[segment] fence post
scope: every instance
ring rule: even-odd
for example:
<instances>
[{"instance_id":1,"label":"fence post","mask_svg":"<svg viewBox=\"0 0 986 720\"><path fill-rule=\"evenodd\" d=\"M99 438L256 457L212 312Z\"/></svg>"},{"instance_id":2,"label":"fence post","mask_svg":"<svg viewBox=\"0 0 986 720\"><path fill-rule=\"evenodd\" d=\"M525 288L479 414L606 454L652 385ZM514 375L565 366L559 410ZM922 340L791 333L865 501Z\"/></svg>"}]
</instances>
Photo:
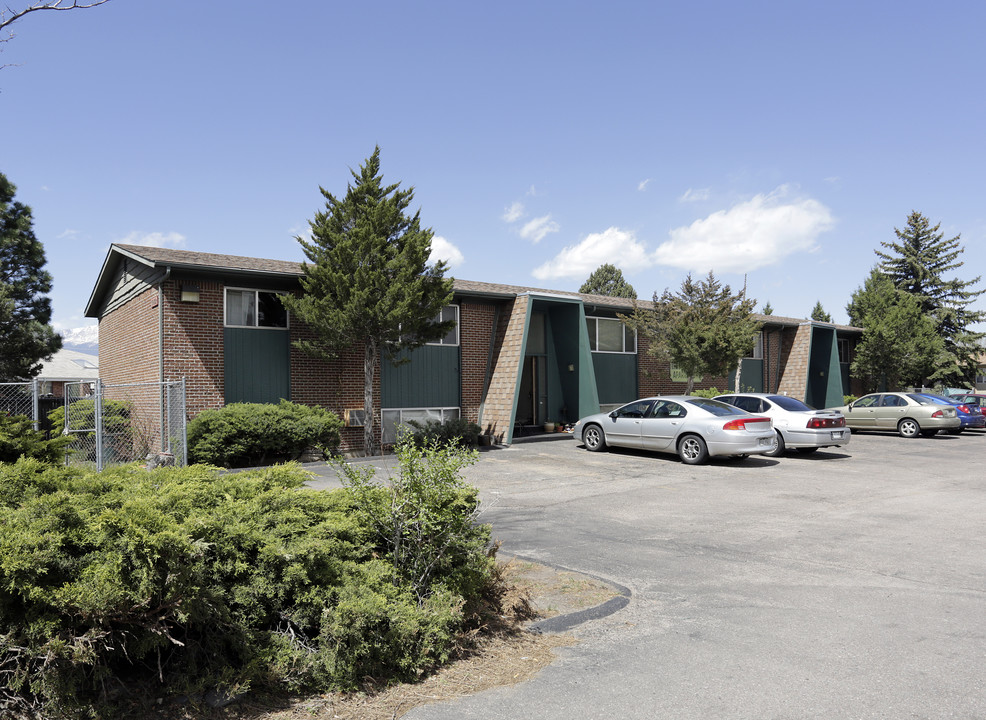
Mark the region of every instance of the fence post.
<instances>
[{"instance_id":1,"label":"fence post","mask_svg":"<svg viewBox=\"0 0 986 720\"><path fill-rule=\"evenodd\" d=\"M103 424L102 420L103 408L103 388L101 379L97 379L94 384L94 416L97 472L103 471Z\"/></svg>"},{"instance_id":2,"label":"fence post","mask_svg":"<svg viewBox=\"0 0 986 720\"><path fill-rule=\"evenodd\" d=\"M32 379L32 403L33 427L35 431L40 431L40 421L39 414L40 416L39 401L39 386L37 378Z\"/></svg>"},{"instance_id":3,"label":"fence post","mask_svg":"<svg viewBox=\"0 0 986 720\"><path fill-rule=\"evenodd\" d=\"M181 395L181 411L180 418L182 445L183 455L182 464L183 468L188 466L188 446L187 423L186 386L185 378L182 378L179 383Z\"/></svg>"}]
</instances>

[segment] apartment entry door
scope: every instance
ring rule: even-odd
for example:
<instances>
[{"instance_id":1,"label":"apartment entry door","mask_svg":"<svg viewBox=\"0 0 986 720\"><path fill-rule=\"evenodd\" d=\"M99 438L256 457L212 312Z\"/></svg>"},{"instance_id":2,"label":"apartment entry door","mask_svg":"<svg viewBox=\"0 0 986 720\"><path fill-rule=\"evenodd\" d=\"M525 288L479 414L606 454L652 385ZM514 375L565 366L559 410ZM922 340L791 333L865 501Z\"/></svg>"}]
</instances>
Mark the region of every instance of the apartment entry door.
<instances>
[{"instance_id":1,"label":"apartment entry door","mask_svg":"<svg viewBox=\"0 0 986 720\"><path fill-rule=\"evenodd\" d=\"M545 356L526 356L520 386L520 395L518 403L517 419L520 424L528 426L540 425L547 421L547 391L546 360Z\"/></svg>"}]
</instances>

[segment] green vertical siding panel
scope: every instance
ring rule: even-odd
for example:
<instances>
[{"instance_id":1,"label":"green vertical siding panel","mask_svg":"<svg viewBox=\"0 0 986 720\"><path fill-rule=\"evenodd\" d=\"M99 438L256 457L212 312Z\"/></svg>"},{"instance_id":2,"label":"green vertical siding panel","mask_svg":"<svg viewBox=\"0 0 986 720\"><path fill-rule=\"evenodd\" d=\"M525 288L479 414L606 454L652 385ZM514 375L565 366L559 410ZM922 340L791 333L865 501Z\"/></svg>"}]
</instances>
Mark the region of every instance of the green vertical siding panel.
<instances>
[{"instance_id":1,"label":"green vertical siding panel","mask_svg":"<svg viewBox=\"0 0 986 720\"><path fill-rule=\"evenodd\" d=\"M254 328L226 328L224 332L225 376L224 396L227 404L238 402L276 403L283 399L290 399L290 340L288 332L278 329Z\"/></svg>"},{"instance_id":2,"label":"green vertical siding panel","mask_svg":"<svg viewBox=\"0 0 986 720\"><path fill-rule=\"evenodd\" d=\"M764 384L763 380L764 368L764 363L763 359L744 358L742 362L740 377L740 383L741 387L734 389L738 392L764 392ZM732 372L730 380L732 381L735 376L735 372Z\"/></svg>"},{"instance_id":3,"label":"green vertical siding panel","mask_svg":"<svg viewBox=\"0 0 986 720\"><path fill-rule=\"evenodd\" d=\"M593 353L592 358L599 403L606 404L623 403L632 401L638 398L637 371L637 356L633 354L603 353Z\"/></svg>"},{"instance_id":4,"label":"green vertical siding panel","mask_svg":"<svg viewBox=\"0 0 986 720\"><path fill-rule=\"evenodd\" d=\"M454 407L460 406L460 375L459 346L426 345L401 356L410 360L397 366L384 359L381 363L381 402L383 408Z\"/></svg>"}]
</instances>

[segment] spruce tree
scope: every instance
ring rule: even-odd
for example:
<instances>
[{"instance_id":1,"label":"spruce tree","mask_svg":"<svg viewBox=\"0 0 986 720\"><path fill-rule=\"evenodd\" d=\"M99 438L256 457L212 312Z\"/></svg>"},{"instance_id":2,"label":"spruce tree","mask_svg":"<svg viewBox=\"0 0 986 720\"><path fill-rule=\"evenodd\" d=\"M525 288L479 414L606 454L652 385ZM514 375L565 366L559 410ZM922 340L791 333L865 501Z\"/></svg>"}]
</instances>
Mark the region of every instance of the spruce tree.
<instances>
[{"instance_id":1,"label":"spruce tree","mask_svg":"<svg viewBox=\"0 0 986 720\"><path fill-rule=\"evenodd\" d=\"M722 285L711 271L704 280L696 281L688 274L676 294L667 290L659 297L655 292L652 308L638 307L629 321L648 338L648 352L669 360L687 376L686 394L693 392L695 376L707 374L716 377L726 377L738 367L740 359L754 346L761 324L752 316L757 301L746 297L745 289L733 295L729 285Z\"/></svg>"},{"instance_id":2,"label":"spruce tree","mask_svg":"<svg viewBox=\"0 0 986 720\"><path fill-rule=\"evenodd\" d=\"M632 299L637 299L636 290L625 279L621 270L612 264L607 263L600 266L594 271L590 275L580 288L578 292L586 294L594 294Z\"/></svg>"},{"instance_id":3,"label":"spruce tree","mask_svg":"<svg viewBox=\"0 0 986 720\"><path fill-rule=\"evenodd\" d=\"M965 249L960 245L960 234L946 240L938 224L931 226L928 218L915 211L909 215L904 230L895 229L897 242L880 242L887 252L876 250L882 272L888 276L896 288L916 297L923 312L932 318L944 344L945 352L931 379L947 384L971 383L974 379L982 334L971 331L969 327L986 320L986 312L971 309L971 305L986 291L973 289L982 276L964 280L952 276L952 272L962 267L964 263L959 258Z\"/></svg>"},{"instance_id":4,"label":"spruce tree","mask_svg":"<svg viewBox=\"0 0 986 720\"><path fill-rule=\"evenodd\" d=\"M42 361L51 357L61 346L61 339L50 326L52 310L49 296L52 286L52 277L44 268L46 260L43 246L34 234L31 208L14 200L17 188L0 172L0 349L0 380L8 381L30 379L40 372Z\"/></svg>"},{"instance_id":5,"label":"spruce tree","mask_svg":"<svg viewBox=\"0 0 986 720\"><path fill-rule=\"evenodd\" d=\"M413 189L401 190L398 184L384 185L380 170L380 151L378 146L357 172L351 171L353 178L341 200L320 187L326 202L324 211L317 212L310 224L312 240L298 239L309 262L303 263L302 295L285 298L286 307L312 328L316 339L296 342L296 346L314 356L333 358L343 349L362 346L364 358L364 452L375 455L373 384L377 366L383 356L396 363L401 353L446 335L455 326L453 321L439 322L440 312L452 300L452 279L443 277L448 267L443 261L428 265L433 230L421 228L420 211L409 217L405 213L413 198Z\"/></svg>"},{"instance_id":6,"label":"spruce tree","mask_svg":"<svg viewBox=\"0 0 986 720\"><path fill-rule=\"evenodd\" d=\"M824 309L820 301L817 301L810 315L811 319L818 322L832 323L832 317Z\"/></svg>"}]
</instances>

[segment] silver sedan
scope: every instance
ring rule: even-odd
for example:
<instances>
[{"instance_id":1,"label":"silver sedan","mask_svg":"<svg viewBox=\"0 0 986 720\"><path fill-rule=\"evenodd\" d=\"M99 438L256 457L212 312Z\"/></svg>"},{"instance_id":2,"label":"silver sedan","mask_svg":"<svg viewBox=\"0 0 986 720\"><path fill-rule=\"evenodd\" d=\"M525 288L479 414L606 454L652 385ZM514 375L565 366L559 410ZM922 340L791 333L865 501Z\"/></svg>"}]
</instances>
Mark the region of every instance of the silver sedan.
<instances>
[{"instance_id":1,"label":"silver sedan","mask_svg":"<svg viewBox=\"0 0 986 720\"><path fill-rule=\"evenodd\" d=\"M766 455L776 456L783 454L786 449L794 449L801 453L811 453L823 447L843 446L849 443L852 431L847 427L845 416L835 410L817 410L791 396L761 393L736 393L718 396L717 399L753 413L766 415L772 419L777 437L776 450Z\"/></svg>"},{"instance_id":2,"label":"silver sedan","mask_svg":"<svg viewBox=\"0 0 986 720\"><path fill-rule=\"evenodd\" d=\"M740 456L769 453L775 446L775 435L770 417L754 416L729 404L710 399L691 396L667 396L640 399L610 412L587 416L576 423L574 434L590 451L600 451L611 445L677 454L686 465L703 463L711 456Z\"/></svg>"}]
</instances>

